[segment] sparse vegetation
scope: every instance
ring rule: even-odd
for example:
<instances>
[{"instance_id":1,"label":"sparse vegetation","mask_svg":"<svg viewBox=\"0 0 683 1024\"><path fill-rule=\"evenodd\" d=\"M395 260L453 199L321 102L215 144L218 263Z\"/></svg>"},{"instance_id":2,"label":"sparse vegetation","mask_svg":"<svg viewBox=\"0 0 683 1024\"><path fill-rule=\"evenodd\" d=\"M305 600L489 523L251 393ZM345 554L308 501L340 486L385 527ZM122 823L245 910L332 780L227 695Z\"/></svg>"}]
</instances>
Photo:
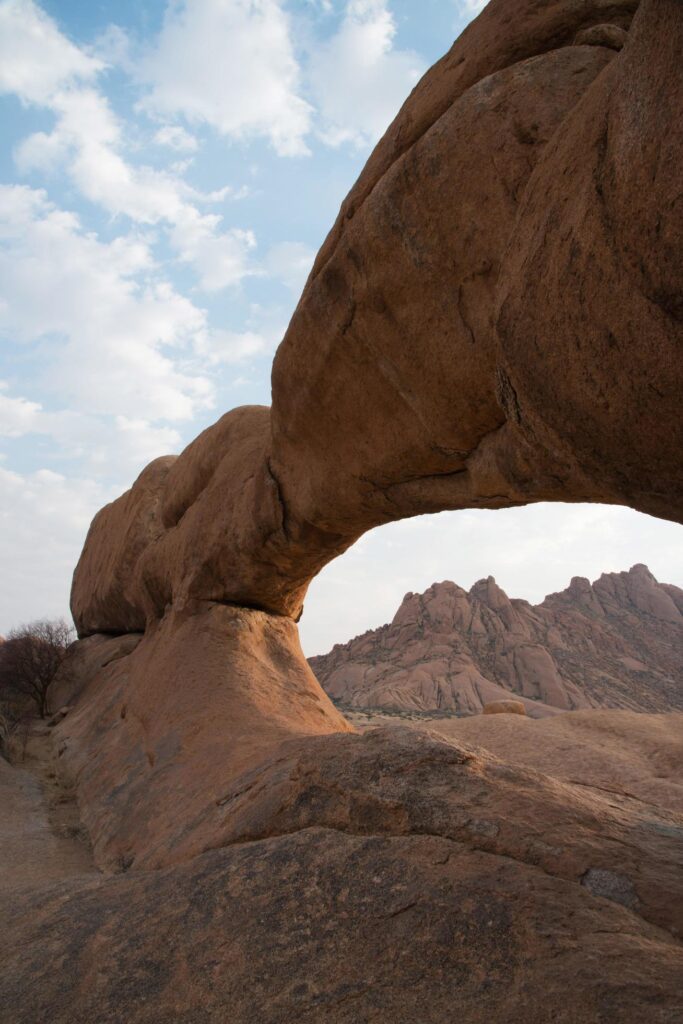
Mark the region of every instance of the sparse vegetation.
<instances>
[{"instance_id":1,"label":"sparse vegetation","mask_svg":"<svg viewBox=\"0 0 683 1024\"><path fill-rule=\"evenodd\" d=\"M73 629L63 620L38 620L11 630L4 643L0 644L0 714L2 718L2 736L8 736L16 724L29 710L36 712L42 718L49 716L49 690L73 639Z\"/></svg>"}]
</instances>

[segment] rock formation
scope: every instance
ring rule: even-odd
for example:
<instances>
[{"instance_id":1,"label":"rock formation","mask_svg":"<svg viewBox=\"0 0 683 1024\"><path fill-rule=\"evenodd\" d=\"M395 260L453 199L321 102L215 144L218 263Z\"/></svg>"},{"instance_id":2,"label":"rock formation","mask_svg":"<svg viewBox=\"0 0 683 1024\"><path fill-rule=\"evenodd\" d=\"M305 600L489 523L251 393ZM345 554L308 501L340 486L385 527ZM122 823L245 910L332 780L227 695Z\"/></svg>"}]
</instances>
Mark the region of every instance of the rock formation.
<instances>
[{"instance_id":1,"label":"rock formation","mask_svg":"<svg viewBox=\"0 0 683 1024\"><path fill-rule=\"evenodd\" d=\"M312 669L328 693L347 707L421 711L444 710L467 714L478 713L487 702L519 696L531 717L585 707L611 707L647 711L683 710L683 591L674 586L658 583L645 565L635 565L629 572L605 574L591 586L588 580L576 576L564 592L551 595L537 606L507 597L492 577L478 582L467 592L449 581L431 586L424 594L407 594L391 624L370 631L345 644L337 644L329 654L309 659Z\"/></svg>"},{"instance_id":2,"label":"rock formation","mask_svg":"<svg viewBox=\"0 0 683 1024\"><path fill-rule=\"evenodd\" d=\"M526 715L525 705L520 701L509 699L502 699L504 700L492 701L484 704L482 711L483 715L503 714Z\"/></svg>"},{"instance_id":3,"label":"rock formation","mask_svg":"<svg viewBox=\"0 0 683 1024\"><path fill-rule=\"evenodd\" d=\"M480 716L442 723L462 732L447 739L403 728L291 741L256 768L225 787L206 852L165 869L100 875L77 870L5 893L0 882L0 1020L5 1024L120 1022L128 1024L224 1024L356 1024L360 1021L442 1023L456 1015L467 1024L548 1024L641 1024L646 1020L676 1021L679 1012L683 889L680 859L683 807L680 717L591 710L536 722L517 715Z\"/></svg>"},{"instance_id":4,"label":"rock formation","mask_svg":"<svg viewBox=\"0 0 683 1024\"><path fill-rule=\"evenodd\" d=\"M60 772L72 778L100 867L128 874L26 893L6 914L1 1003L12 1021L242 1022L443 1020L456 1007L467 1021L640 1022L655 1004L663 1021L680 1007L680 874L674 868L680 824L668 811L560 783L449 742L407 732L357 737L321 690L300 651L296 627L310 578L365 531L390 520L448 508L495 508L543 500L615 502L678 520L683 518L681 307L680 193L683 17L679 0L493 0L444 57L420 82L375 150L323 245L274 362L272 409L249 407L230 411L179 455L152 462L127 493L96 515L75 573L71 604L82 643L60 685L60 701L73 709L54 731Z\"/></svg>"},{"instance_id":5,"label":"rock formation","mask_svg":"<svg viewBox=\"0 0 683 1024\"><path fill-rule=\"evenodd\" d=\"M373 154L323 246L274 362L272 408L248 407L229 412L177 457L155 460L128 492L96 516L73 580L72 609L81 637L145 632L137 651L116 670L119 699L107 712L127 725L93 731L86 706L65 729L65 764L77 769L92 812L112 836L124 826L117 810L103 808L111 771L132 761L140 766L147 821L158 804L156 756L146 757L143 740L154 700L174 705L190 684L169 667L168 652L183 631L182 660L202 664L202 684L211 690L191 723L178 720L178 750L188 730L199 749L202 729L232 733L219 770L224 779L273 745L273 715L250 715L249 735L235 728L220 695L230 691L237 705L251 705L251 685L239 668L247 638L257 663L266 632L283 650L268 666L297 664L295 687L282 678L290 709L278 717L277 736L331 733L345 727L303 662L294 631L310 577L367 529L393 519L447 508L507 506L542 500L622 502L665 517L683 518L683 425L676 405L683 389L682 328L672 290L683 272L672 248L683 214L671 195L682 137L673 127L683 87L677 69L683 29L678 0L561 0L545 4L494 0L415 90ZM551 259L570 276L547 283L548 297L536 292L527 270L556 239L562 247ZM99 777L89 753L96 741L99 761L113 767ZM594 329L580 328L590 296ZM572 335L560 331L552 317L577 326ZM561 335L563 366L554 358ZM525 323L523 352L517 324Z\"/></svg>"}]
</instances>

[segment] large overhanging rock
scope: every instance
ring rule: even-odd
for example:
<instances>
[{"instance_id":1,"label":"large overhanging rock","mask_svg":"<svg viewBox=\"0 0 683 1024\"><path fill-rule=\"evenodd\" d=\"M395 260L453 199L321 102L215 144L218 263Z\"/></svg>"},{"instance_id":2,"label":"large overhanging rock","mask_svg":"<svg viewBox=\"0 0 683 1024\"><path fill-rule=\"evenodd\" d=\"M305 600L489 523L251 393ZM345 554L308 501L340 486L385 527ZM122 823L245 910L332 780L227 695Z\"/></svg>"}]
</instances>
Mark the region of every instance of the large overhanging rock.
<instances>
[{"instance_id":1,"label":"large overhanging rock","mask_svg":"<svg viewBox=\"0 0 683 1024\"><path fill-rule=\"evenodd\" d=\"M499 334L516 403L512 412L531 444L534 437L550 438L615 500L657 515L680 519L683 483L681 398L683 394L683 196L681 192L683 83L683 11L678 0L644 0L626 47L586 93L543 153L522 198L498 288Z\"/></svg>"},{"instance_id":2,"label":"large overhanging rock","mask_svg":"<svg viewBox=\"0 0 683 1024\"><path fill-rule=\"evenodd\" d=\"M601 45L571 45L578 32L605 20L626 27L635 3L522 4L494 1L418 87L371 159L322 250L274 363L272 408L235 409L197 439L175 463L157 459L128 493L97 516L75 576L72 605L80 634L138 629L191 600L227 601L297 618L310 577L366 530L388 520L446 508L496 507L540 500L598 500L626 503L673 518L681 518L681 421L676 402L683 391L679 240L683 213L676 195L680 134L673 130L683 91L676 64L681 42L680 6L673 0L645 3L623 51Z\"/></svg>"},{"instance_id":3,"label":"large overhanging rock","mask_svg":"<svg viewBox=\"0 0 683 1024\"><path fill-rule=\"evenodd\" d=\"M181 777L190 794L180 810L189 830L203 800L202 772L211 793L290 736L332 733L346 727L303 663L295 628L310 579L365 531L389 520L449 508L495 508L543 500L616 502L683 520L683 424L678 407L683 390L680 245L683 211L680 196L683 15L679 0L559 0L546 3L493 0L447 55L422 80L371 157L319 255L273 367L273 405L230 411L177 457L153 462L128 492L96 516L75 574L71 605L80 635L145 632L136 650L87 686L72 722L64 727L66 758L87 797L89 821L105 861L120 839L127 802L106 797L118 768L136 763L132 790L140 819L168 821ZM265 700L249 701L249 686L277 691L277 714ZM163 715L171 714L177 746L162 751ZM133 834L126 857L150 848L146 831ZM234 630L247 630L251 677ZM184 755L201 749L203 735L219 762ZM202 707L201 715L173 712L190 701ZM242 720L234 709L245 700L249 711ZM102 729L100 723L117 719L117 730Z\"/></svg>"}]
</instances>

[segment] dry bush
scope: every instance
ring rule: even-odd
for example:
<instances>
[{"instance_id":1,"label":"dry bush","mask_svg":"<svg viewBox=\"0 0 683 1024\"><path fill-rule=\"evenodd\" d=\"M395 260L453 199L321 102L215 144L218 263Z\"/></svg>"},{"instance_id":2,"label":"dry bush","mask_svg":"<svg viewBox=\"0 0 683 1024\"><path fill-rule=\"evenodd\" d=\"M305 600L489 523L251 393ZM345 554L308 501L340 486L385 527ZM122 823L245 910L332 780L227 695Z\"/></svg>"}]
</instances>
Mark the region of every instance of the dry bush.
<instances>
[{"instance_id":1,"label":"dry bush","mask_svg":"<svg viewBox=\"0 0 683 1024\"><path fill-rule=\"evenodd\" d=\"M4 643L0 644L0 698L4 705L4 719L20 718L27 705L32 704L43 719L49 714L49 689L73 639L73 629L63 620L39 620L11 630Z\"/></svg>"}]
</instances>

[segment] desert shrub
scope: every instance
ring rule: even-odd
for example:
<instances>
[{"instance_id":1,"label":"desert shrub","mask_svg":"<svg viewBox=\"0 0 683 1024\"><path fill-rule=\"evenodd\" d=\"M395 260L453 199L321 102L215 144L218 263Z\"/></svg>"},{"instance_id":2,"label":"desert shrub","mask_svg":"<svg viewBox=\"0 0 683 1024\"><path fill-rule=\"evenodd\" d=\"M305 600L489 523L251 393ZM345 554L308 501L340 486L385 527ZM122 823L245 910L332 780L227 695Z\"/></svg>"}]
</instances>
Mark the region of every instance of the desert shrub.
<instances>
[{"instance_id":1,"label":"desert shrub","mask_svg":"<svg viewBox=\"0 0 683 1024\"><path fill-rule=\"evenodd\" d=\"M32 706L43 719L49 714L49 689L73 639L73 629L63 620L39 620L11 630L4 643L0 644L0 694L5 720L22 717L28 707Z\"/></svg>"}]
</instances>

